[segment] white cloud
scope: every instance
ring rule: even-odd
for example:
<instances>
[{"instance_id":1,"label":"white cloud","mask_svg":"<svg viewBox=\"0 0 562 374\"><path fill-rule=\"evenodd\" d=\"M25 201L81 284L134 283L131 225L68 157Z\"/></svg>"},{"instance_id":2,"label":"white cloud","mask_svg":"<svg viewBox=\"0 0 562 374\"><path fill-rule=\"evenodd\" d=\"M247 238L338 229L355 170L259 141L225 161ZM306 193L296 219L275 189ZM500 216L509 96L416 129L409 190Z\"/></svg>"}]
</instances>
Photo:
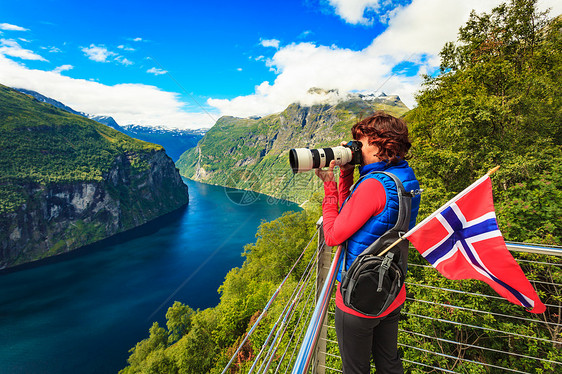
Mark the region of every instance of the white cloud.
<instances>
[{"instance_id":1,"label":"white cloud","mask_svg":"<svg viewBox=\"0 0 562 374\"><path fill-rule=\"evenodd\" d=\"M209 127L213 125L216 119L205 113L191 113L186 111L185 105L177 93L163 91L157 87L140 84L121 84L110 86L87 80L70 78L53 71L46 71L30 69L0 54L0 83L12 87L30 89L57 100L78 111L96 115L111 115L120 125L135 124L184 128L194 128Z\"/></svg>"},{"instance_id":2,"label":"white cloud","mask_svg":"<svg viewBox=\"0 0 562 374\"><path fill-rule=\"evenodd\" d=\"M147 70L147 74L148 73L156 75L162 75L167 74L167 71L165 70L153 67L154 68L150 68L152 69Z\"/></svg>"},{"instance_id":3,"label":"white cloud","mask_svg":"<svg viewBox=\"0 0 562 374\"><path fill-rule=\"evenodd\" d=\"M372 22L372 19L364 18L364 13L368 10L372 10L376 11L379 10L384 0L329 0L329 2L335 9L336 14L346 21L352 24L368 24Z\"/></svg>"},{"instance_id":4,"label":"white cloud","mask_svg":"<svg viewBox=\"0 0 562 374\"><path fill-rule=\"evenodd\" d=\"M297 39L304 39L313 34L313 31L309 30L306 30L304 31L299 35Z\"/></svg>"},{"instance_id":5,"label":"white cloud","mask_svg":"<svg viewBox=\"0 0 562 374\"><path fill-rule=\"evenodd\" d=\"M88 47L83 47L82 50L87 57L91 60L98 62L107 62L114 61L127 66L135 64L128 59L116 53L109 50L103 45L96 45L92 44Z\"/></svg>"},{"instance_id":6,"label":"white cloud","mask_svg":"<svg viewBox=\"0 0 562 374\"><path fill-rule=\"evenodd\" d=\"M488 12L494 7L500 4L503 0L474 0L466 1L430 0L414 0L410 5L400 10L389 22L387 30L374 40L369 49L375 51L379 51L389 56L397 62L413 54L422 54L437 55L447 41L455 41L460 27L468 20L470 13L473 9L479 13Z\"/></svg>"},{"instance_id":7,"label":"white cloud","mask_svg":"<svg viewBox=\"0 0 562 374\"><path fill-rule=\"evenodd\" d=\"M275 81L271 82L266 81L256 86L253 94L232 99L209 99L208 104L219 109L222 114L244 117L254 115L263 115L281 111L293 102L300 101L307 104L321 98L317 95L312 97L307 91L312 87L344 91L383 91L389 94L397 94L408 107L412 108L416 105L415 96L420 87L422 73L432 72L438 67L440 62L438 54L446 42L455 41L460 27L464 25L473 9L478 13L489 12L503 0L473 0L461 1L439 0L413 0L411 4L388 10L390 15L387 29L373 40L371 45L361 50L355 50L309 43L295 43L280 47L272 57L256 59L263 62L277 74ZM375 10L378 3L387 6L387 1L338 1L331 1L349 21L360 22L366 9L370 7ZM394 67L405 61L410 61L419 68L418 74L413 76L401 75ZM557 9L562 8L555 0L538 0L539 9L554 8L551 14L557 14Z\"/></svg>"},{"instance_id":8,"label":"white cloud","mask_svg":"<svg viewBox=\"0 0 562 374\"><path fill-rule=\"evenodd\" d=\"M272 47L278 49L280 44L280 41L275 39L271 39L265 40L262 39L260 43L263 47Z\"/></svg>"},{"instance_id":9,"label":"white cloud","mask_svg":"<svg viewBox=\"0 0 562 374\"><path fill-rule=\"evenodd\" d=\"M139 37L132 39L133 41L138 42L143 41L143 39Z\"/></svg>"},{"instance_id":10,"label":"white cloud","mask_svg":"<svg viewBox=\"0 0 562 374\"><path fill-rule=\"evenodd\" d=\"M126 58L125 58L122 56L117 56L115 59L115 60L123 65L130 66L128 65L133 65L134 63Z\"/></svg>"},{"instance_id":11,"label":"white cloud","mask_svg":"<svg viewBox=\"0 0 562 374\"><path fill-rule=\"evenodd\" d=\"M50 53L59 53L63 52L57 47L52 46L48 47L39 47L44 50L45 50Z\"/></svg>"},{"instance_id":12,"label":"white cloud","mask_svg":"<svg viewBox=\"0 0 562 374\"><path fill-rule=\"evenodd\" d=\"M131 47L123 45L119 45L117 48L121 49L125 51L131 52L135 51L135 49Z\"/></svg>"},{"instance_id":13,"label":"white cloud","mask_svg":"<svg viewBox=\"0 0 562 374\"><path fill-rule=\"evenodd\" d=\"M28 29L15 25L10 24L6 23L0 23L0 30L13 31L28 31Z\"/></svg>"},{"instance_id":14,"label":"white cloud","mask_svg":"<svg viewBox=\"0 0 562 374\"><path fill-rule=\"evenodd\" d=\"M232 100L222 100L212 99L208 100L209 105L216 107L223 113L245 117L252 115L263 115L283 110L289 104L296 101L310 104L312 99L307 91L312 87L318 87L328 89L336 88L342 91L372 91L383 84L391 70L392 66L388 65L383 57L364 51L356 51L334 47L318 46L311 43L298 43L281 48L267 63L279 73L274 83L264 82L255 88L255 93L251 95L238 97ZM398 79L393 77L386 85L392 87L397 85ZM321 99L317 94L314 98Z\"/></svg>"},{"instance_id":15,"label":"white cloud","mask_svg":"<svg viewBox=\"0 0 562 374\"><path fill-rule=\"evenodd\" d=\"M102 45L98 46L92 44L88 47L81 48L82 50L89 59L98 62L107 62L108 57L116 56L116 53L109 51L106 47Z\"/></svg>"},{"instance_id":16,"label":"white cloud","mask_svg":"<svg viewBox=\"0 0 562 374\"><path fill-rule=\"evenodd\" d=\"M0 55L15 57L26 60L30 60L47 61L46 59L30 50L22 48L16 40L10 39L0 39Z\"/></svg>"},{"instance_id":17,"label":"white cloud","mask_svg":"<svg viewBox=\"0 0 562 374\"><path fill-rule=\"evenodd\" d=\"M66 64L61 66L60 66L54 69L53 72L56 73L60 74L61 72L70 70L74 68L72 65Z\"/></svg>"}]
</instances>

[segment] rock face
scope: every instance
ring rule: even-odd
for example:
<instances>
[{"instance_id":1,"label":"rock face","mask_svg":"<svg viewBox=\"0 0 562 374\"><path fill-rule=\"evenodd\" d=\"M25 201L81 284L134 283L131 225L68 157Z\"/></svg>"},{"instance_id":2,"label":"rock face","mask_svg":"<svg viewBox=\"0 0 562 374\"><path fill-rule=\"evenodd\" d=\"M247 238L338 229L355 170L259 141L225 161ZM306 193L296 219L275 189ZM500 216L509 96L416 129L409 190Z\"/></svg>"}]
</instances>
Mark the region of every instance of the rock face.
<instances>
[{"instance_id":1,"label":"rock face","mask_svg":"<svg viewBox=\"0 0 562 374\"><path fill-rule=\"evenodd\" d=\"M313 192L321 188L318 178L311 172L293 175L288 160L289 150L293 148L308 148L331 147L339 145L342 140L351 140L350 128L359 118L368 116L377 110L384 110L396 116L402 116L408 109L397 96L368 96L355 94L350 95L336 103L319 104L308 106L295 103L286 108L283 112L260 118L248 118L222 117L205 135L196 147L185 152L176 163L183 176L199 181L265 193L273 196L301 203L308 199Z\"/></svg>"},{"instance_id":2,"label":"rock face","mask_svg":"<svg viewBox=\"0 0 562 374\"><path fill-rule=\"evenodd\" d=\"M183 182L174 164L164 151L157 151L145 156L149 167L141 172L134 172L131 166L130 159L125 155L117 157L113 167L100 182L65 183L46 185L30 184L25 186L26 193L29 198L17 211L6 214L0 217L7 234L2 236L0 243L0 269L66 252L143 224L188 203L188 188Z\"/></svg>"}]
</instances>

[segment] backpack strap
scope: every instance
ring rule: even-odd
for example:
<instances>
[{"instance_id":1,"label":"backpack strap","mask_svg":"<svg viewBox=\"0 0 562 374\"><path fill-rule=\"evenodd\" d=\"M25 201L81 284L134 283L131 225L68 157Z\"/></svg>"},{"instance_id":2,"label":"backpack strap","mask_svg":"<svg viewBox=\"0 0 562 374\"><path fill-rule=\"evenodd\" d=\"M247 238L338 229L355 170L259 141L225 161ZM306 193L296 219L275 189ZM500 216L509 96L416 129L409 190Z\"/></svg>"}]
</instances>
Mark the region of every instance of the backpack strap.
<instances>
[{"instance_id":1,"label":"backpack strap","mask_svg":"<svg viewBox=\"0 0 562 374\"><path fill-rule=\"evenodd\" d=\"M411 205L412 193L405 191L402 183L398 177L391 173L382 171L377 173L385 174L395 182L397 189L399 211L397 221L393 228L390 229L382 235L363 251L360 255L371 254L375 255L394 242L408 231L411 212Z\"/></svg>"},{"instance_id":2,"label":"backpack strap","mask_svg":"<svg viewBox=\"0 0 562 374\"><path fill-rule=\"evenodd\" d=\"M392 173L383 171L374 171L364 176L355 183L351 189L351 193L355 190L361 181L368 175L378 173L383 174L389 177L395 182L397 189L399 211L397 221L394 227L385 232L362 252L357 257L369 254L375 255L379 253L385 248L389 246L408 231L411 212L411 200L414 193L405 191L402 183L398 177ZM395 257L404 273L406 272L405 265L402 260L402 256L396 256L399 250L404 252L404 245L397 245L387 253L391 260ZM346 240L343 246L342 280L347 272L346 260L347 256L347 245L348 241Z\"/></svg>"}]
</instances>

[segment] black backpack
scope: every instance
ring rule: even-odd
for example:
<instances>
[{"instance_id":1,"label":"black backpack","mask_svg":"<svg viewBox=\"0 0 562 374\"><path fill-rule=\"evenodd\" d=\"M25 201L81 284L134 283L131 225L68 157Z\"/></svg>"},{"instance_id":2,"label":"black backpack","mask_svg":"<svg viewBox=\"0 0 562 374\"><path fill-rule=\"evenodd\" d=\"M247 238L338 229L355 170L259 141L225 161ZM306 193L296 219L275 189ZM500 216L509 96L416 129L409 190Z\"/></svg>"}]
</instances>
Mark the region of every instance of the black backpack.
<instances>
[{"instance_id":1,"label":"black backpack","mask_svg":"<svg viewBox=\"0 0 562 374\"><path fill-rule=\"evenodd\" d=\"M399 204L399 211L396 225L386 232L360 254L346 272L347 241L344 245L342 280L340 288L344 304L348 307L363 314L376 317L383 313L395 299L402 287L405 278L408 248L408 242L404 239L397 244L394 243L400 239L402 235L408 231L411 212L411 201L413 192L406 192L401 182L394 174L386 172L376 172L384 174L392 178L396 182ZM392 245L395 244L392 248L381 256L377 255Z\"/></svg>"}]
</instances>

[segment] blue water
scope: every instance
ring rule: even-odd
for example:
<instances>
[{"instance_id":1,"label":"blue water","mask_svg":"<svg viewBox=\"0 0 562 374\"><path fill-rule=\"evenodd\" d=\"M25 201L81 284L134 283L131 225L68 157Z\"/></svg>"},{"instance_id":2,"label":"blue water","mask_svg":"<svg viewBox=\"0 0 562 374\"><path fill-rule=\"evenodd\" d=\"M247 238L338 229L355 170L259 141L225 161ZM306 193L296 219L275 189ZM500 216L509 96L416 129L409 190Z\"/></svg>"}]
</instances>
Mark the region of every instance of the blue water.
<instances>
[{"instance_id":1,"label":"blue water","mask_svg":"<svg viewBox=\"0 0 562 374\"><path fill-rule=\"evenodd\" d=\"M245 244L254 242L257 229L262 220L273 220L288 210L300 210L295 204L269 198L263 195L250 194L185 180L189 187L190 199L188 206L142 227L66 255L12 271L0 273L0 374L28 373L39 374L115 373L126 365L129 350L139 341L148 337L148 330L154 321L165 327L165 312L177 300L195 309L215 306L219 300L217 290L229 270L242 264L244 259L241 255Z\"/></svg>"}]
</instances>

